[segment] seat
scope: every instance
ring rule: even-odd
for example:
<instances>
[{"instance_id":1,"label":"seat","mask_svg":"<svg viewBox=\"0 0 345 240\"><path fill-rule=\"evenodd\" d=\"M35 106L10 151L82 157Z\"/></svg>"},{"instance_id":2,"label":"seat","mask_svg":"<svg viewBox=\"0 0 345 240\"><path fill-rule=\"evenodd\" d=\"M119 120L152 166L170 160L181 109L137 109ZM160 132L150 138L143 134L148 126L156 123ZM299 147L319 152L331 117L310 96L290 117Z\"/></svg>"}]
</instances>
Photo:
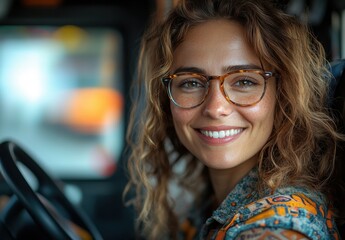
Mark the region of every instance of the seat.
<instances>
[{"instance_id":1,"label":"seat","mask_svg":"<svg viewBox=\"0 0 345 240\"><path fill-rule=\"evenodd\" d=\"M345 133L345 59L341 59L331 62L330 66L330 70L333 76L330 81L330 85L329 104L335 121L340 132ZM345 198L345 142L340 142L337 149L336 163L335 172L334 183L335 189L333 195L335 205L344 206ZM338 228L342 239L345 239L345 207L342 207L341 213L339 213L342 217L338 223Z\"/></svg>"}]
</instances>

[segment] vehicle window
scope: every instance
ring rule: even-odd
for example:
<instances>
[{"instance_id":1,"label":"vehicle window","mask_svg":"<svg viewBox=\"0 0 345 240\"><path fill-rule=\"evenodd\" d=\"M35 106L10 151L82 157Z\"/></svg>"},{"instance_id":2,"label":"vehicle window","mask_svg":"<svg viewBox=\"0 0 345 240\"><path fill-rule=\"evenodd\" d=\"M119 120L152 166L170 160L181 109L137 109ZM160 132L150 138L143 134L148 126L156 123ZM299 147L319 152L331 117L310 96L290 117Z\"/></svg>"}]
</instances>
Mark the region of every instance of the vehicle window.
<instances>
[{"instance_id":1,"label":"vehicle window","mask_svg":"<svg viewBox=\"0 0 345 240\"><path fill-rule=\"evenodd\" d=\"M24 148L47 170L62 178L102 178L112 175L116 169L116 163L122 151L124 134L123 107L122 52L122 40L120 32L111 28L82 27L68 25L64 26L0 26L0 140L13 139Z\"/></svg>"}]
</instances>

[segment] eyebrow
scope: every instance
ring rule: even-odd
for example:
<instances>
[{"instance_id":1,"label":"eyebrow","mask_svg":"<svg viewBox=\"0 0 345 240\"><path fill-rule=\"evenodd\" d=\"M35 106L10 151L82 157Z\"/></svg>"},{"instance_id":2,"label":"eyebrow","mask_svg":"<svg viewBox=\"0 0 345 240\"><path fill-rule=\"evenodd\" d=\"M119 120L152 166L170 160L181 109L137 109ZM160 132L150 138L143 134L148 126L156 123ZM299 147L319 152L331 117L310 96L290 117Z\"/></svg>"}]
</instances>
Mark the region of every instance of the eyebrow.
<instances>
[{"instance_id":1,"label":"eyebrow","mask_svg":"<svg viewBox=\"0 0 345 240\"><path fill-rule=\"evenodd\" d=\"M229 72L237 70L246 69L263 69L259 66L254 64L246 64L242 65L233 65L223 68L223 72ZM180 67L176 69L173 74L179 73L182 72L190 72L202 74L206 74L206 72L204 69L196 67Z\"/></svg>"}]
</instances>

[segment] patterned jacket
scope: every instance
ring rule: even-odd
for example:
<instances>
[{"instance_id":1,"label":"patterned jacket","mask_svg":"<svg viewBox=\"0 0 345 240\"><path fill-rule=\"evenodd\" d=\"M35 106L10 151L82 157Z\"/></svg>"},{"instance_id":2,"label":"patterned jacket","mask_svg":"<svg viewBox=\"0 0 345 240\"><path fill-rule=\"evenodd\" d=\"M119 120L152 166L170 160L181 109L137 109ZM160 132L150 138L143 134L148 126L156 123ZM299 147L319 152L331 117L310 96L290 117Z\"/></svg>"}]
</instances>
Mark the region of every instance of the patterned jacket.
<instances>
[{"instance_id":1,"label":"patterned jacket","mask_svg":"<svg viewBox=\"0 0 345 240\"><path fill-rule=\"evenodd\" d=\"M278 189L273 193L267 194L264 198L260 197L256 189L256 184L258 180L258 176L257 169L253 169L247 176L245 176L229 194L222 203L213 213L211 217L207 219L200 233L198 234L200 239L214 239L218 240L223 239L229 240L236 239L239 234L250 229L261 228L276 230L294 230L292 231L285 231L285 234L291 234L297 232L310 239L339 239L339 237L332 213L328 207L324 196L318 192L314 192L302 187L287 187ZM293 239L289 235L285 235L286 238Z\"/></svg>"}]
</instances>

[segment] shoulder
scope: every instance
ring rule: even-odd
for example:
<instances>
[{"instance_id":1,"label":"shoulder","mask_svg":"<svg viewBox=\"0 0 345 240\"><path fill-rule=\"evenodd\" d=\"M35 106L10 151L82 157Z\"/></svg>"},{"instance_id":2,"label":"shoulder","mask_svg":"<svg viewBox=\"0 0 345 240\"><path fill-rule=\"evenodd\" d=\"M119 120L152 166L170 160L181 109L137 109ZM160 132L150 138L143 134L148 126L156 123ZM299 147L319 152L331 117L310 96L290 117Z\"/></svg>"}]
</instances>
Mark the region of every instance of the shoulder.
<instances>
[{"instance_id":1,"label":"shoulder","mask_svg":"<svg viewBox=\"0 0 345 240\"><path fill-rule=\"evenodd\" d=\"M304 189L298 189L299 191L293 188L279 190L274 194L257 200L241 208L237 213L220 231L220 235L223 234L225 239L235 239L243 234L256 234L259 236L263 234L287 234L299 234L308 238L315 239L337 239L337 232L332 215L327 206L322 195L308 191Z\"/></svg>"}]
</instances>

